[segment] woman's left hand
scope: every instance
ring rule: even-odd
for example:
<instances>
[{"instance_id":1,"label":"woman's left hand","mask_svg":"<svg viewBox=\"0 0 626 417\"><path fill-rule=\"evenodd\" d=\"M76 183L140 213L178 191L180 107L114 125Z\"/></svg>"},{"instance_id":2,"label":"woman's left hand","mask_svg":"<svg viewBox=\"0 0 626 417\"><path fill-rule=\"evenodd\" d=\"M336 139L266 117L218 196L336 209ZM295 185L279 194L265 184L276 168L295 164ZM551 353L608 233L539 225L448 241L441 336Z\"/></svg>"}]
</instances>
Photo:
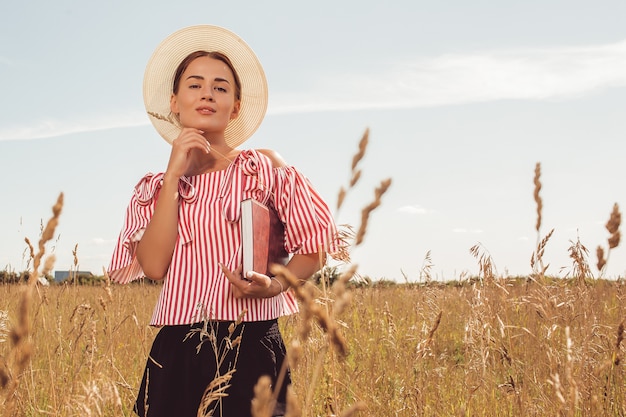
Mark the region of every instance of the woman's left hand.
<instances>
[{"instance_id":1,"label":"woman's left hand","mask_svg":"<svg viewBox=\"0 0 626 417\"><path fill-rule=\"evenodd\" d=\"M232 271L222 264L219 264L223 272L232 285L233 293L236 298L269 298L277 295L277 291L275 291L272 285L272 279L266 275L258 273L253 271L249 271L245 280L242 276L242 266L238 267L235 271Z\"/></svg>"}]
</instances>

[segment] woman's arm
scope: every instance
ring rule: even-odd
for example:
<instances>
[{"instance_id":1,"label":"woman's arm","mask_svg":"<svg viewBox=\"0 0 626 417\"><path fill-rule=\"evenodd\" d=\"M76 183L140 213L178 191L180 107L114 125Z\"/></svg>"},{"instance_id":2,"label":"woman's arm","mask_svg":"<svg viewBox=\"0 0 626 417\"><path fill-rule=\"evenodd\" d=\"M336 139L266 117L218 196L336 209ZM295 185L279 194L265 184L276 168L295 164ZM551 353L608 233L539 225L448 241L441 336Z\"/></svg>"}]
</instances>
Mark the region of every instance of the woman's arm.
<instances>
[{"instance_id":1,"label":"woman's arm","mask_svg":"<svg viewBox=\"0 0 626 417\"><path fill-rule=\"evenodd\" d=\"M325 262L325 253L322 254L318 253L312 253L310 254L294 254L286 266L286 267L293 275L303 281L308 279L316 272L320 270ZM281 279L281 283L285 290L289 287L289 283Z\"/></svg>"},{"instance_id":2,"label":"woman's arm","mask_svg":"<svg viewBox=\"0 0 626 417\"><path fill-rule=\"evenodd\" d=\"M268 298L273 297L288 289L290 284L285 280L277 277L271 278L266 275L251 271L246 277L245 281L241 275L241 266L235 271L231 271L223 265L221 265L222 270L233 286L234 294L236 298ZM320 253L312 253L310 254L294 254L286 266L286 267L292 274L303 281L309 279L316 272L320 270L325 260L325 253L320 258Z\"/></svg>"},{"instance_id":3,"label":"woman's arm","mask_svg":"<svg viewBox=\"0 0 626 417\"><path fill-rule=\"evenodd\" d=\"M178 181L188 170L192 161L191 152L195 150L208 154L210 150L210 145L202 135L201 130L190 128L184 128L177 139L173 141L167 169L164 175L162 185L153 215L138 245L136 253L137 259L147 277L156 280L164 279L170 266L177 238L178 228Z\"/></svg>"},{"instance_id":4,"label":"woman's arm","mask_svg":"<svg viewBox=\"0 0 626 417\"><path fill-rule=\"evenodd\" d=\"M136 253L137 259L146 277L155 280L160 280L165 277L171 261L177 237L178 213L178 177L167 177L167 173L163 180L161 190L160 190L154 213L137 247Z\"/></svg>"}]
</instances>

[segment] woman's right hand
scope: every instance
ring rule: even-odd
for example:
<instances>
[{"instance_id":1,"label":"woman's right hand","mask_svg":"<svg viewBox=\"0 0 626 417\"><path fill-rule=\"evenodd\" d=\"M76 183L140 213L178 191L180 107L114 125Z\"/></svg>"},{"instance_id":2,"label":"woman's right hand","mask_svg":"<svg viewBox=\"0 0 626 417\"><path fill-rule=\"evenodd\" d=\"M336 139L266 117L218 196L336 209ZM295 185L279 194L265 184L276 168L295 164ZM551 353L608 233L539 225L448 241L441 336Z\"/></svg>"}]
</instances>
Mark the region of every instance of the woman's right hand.
<instances>
[{"instance_id":1,"label":"woman's right hand","mask_svg":"<svg viewBox=\"0 0 626 417\"><path fill-rule=\"evenodd\" d=\"M147 277L157 280L163 279L167 273L173 254L178 232L177 226L178 222L178 182L181 177L186 174L191 167L193 160L189 155L196 150L205 153L210 153L210 146L200 130L192 128L184 128L178 137L173 142L167 169L164 175L163 181L154 213L138 245L136 252L138 261Z\"/></svg>"},{"instance_id":2,"label":"woman's right hand","mask_svg":"<svg viewBox=\"0 0 626 417\"><path fill-rule=\"evenodd\" d=\"M207 154L210 152L210 144L203 135L203 131L193 128L183 128L180 134L172 143L172 148L167 168L164 176L170 178L177 180L187 172L190 167L191 160L190 155L192 150L196 149Z\"/></svg>"}]
</instances>

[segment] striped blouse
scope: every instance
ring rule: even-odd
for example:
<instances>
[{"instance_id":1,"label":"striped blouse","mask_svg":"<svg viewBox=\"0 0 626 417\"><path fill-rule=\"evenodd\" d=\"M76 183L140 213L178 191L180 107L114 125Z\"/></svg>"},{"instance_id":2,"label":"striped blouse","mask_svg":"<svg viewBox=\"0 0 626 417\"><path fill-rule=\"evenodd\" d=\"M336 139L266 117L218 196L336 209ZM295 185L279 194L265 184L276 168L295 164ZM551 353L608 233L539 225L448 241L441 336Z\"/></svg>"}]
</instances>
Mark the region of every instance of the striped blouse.
<instances>
[{"instance_id":1,"label":"striped blouse","mask_svg":"<svg viewBox=\"0 0 626 417\"><path fill-rule=\"evenodd\" d=\"M334 249L335 225L329 208L304 175L291 166L273 168L270 159L255 150L245 150L224 170L181 178L179 182L179 211L178 236L170 266L164 281L150 324L155 326L189 324L205 319L222 320L234 320L246 309L245 321L268 320L298 312L298 307L294 295L289 290L274 297L262 299L253 298L237 299L233 296L231 285L219 267L220 262L233 271L242 263L240 227L240 202L247 198L252 198L274 207L285 227L284 246L287 252L294 254L305 254ZM126 212L124 223L107 272L112 280L119 283L126 283L145 276L134 254L136 247L153 214L164 174L147 173L136 185Z\"/></svg>"}]
</instances>

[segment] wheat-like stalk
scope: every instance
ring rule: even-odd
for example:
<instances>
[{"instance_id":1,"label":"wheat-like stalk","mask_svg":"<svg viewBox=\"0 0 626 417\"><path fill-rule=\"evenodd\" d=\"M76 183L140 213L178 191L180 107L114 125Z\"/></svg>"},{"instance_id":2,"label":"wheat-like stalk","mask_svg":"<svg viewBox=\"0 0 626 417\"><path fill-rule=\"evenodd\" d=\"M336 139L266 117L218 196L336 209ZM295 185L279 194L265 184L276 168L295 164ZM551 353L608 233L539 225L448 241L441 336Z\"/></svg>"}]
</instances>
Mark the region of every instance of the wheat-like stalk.
<instances>
[{"instance_id":1,"label":"wheat-like stalk","mask_svg":"<svg viewBox=\"0 0 626 417\"><path fill-rule=\"evenodd\" d=\"M149 111L146 113L156 119L167 122L176 126L177 124L172 120L171 116L164 116L158 113Z\"/></svg>"},{"instance_id":2,"label":"wheat-like stalk","mask_svg":"<svg viewBox=\"0 0 626 417\"><path fill-rule=\"evenodd\" d=\"M306 290L312 286L308 282L302 285L302 281L295 276L285 267L279 264L275 264L270 267L271 272L276 276L280 276L287 280L293 290L296 297L301 303L304 321L307 322L313 318L327 335L331 344L336 350L341 357L345 357L348 351L348 347L345 339L341 332L339 324L316 301L311 290ZM301 340L305 340L310 330L310 324L305 324L305 331L300 332Z\"/></svg>"},{"instance_id":3,"label":"wheat-like stalk","mask_svg":"<svg viewBox=\"0 0 626 417\"><path fill-rule=\"evenodd\" d=\"M367 229L369 219L371 212L375 209L380 205L382 201L382 197L386 192L390 186L392 181L391 178L389 178L382 181L379 186L375 190L375 194L374 199L371 203L367 205L362 209L361 218L361 222L356 235L355 246L359 245L363 242Z\"/></svg>"},{"instance_id":4,"label":"wheat-like stalk","mask_svg":"<svg viewBox=\"0 0 626 417\"><path fill-rule=\"evenodd\" d=\"M619 325L617 330L617 334L614 353L613 355L612 362L615 366L619 366L621 359L621 345L625 337L626 329L625 331L626 323L626 319L624 319Z\"/></svg>"},{"instance_id":5,"label":"wheat-like stalk","mask_svg":"<svg viewBox=\"0 0 626 417\"><path fill-rule=\"evenodd\" d=\"M7 334L8 334L8 312L6 311L0 310L0 343L5 342Z\"/></svg>"},{"instance_id":6,"label":"wheat-like stalk","mask_svg":"<svg viewBox=\"0 0 626 417\"><path fill-rule=\"evenodd\" d=\"M416 353L417 357L424 358L427 354L432 343L433 343L434 335L439 326L441 322L443 311L440 310L436 317L434 322L428 332L426 339L419 343L417 347L417 351Z\"/></svg>"},{"instance_id":7,"label":"wheat-like stalk","mask_svg":"<svg viewBox=\"0 0 626 417\"><path fill-rule=\"evenodd\" d=\"M28 237L25 237L24 240L27 246L27 249L29 253L28 260L27 264L30 265L30 263L34 260L35 256L35 251L33 246Z\"/></svg>"},{"instance_id":8,"label":"wheat-like stalk","mask_svg":"<svg viewBox=\"0 0 626 417\"><path fill-rule=\"evenodd\" d=\"M428 250L424 258L420 271L419 276L421 281L423 280L428 285L432 281L431 270L433 266L431 255L431 250Z\"/></svg>"},{"instance_id":9,"label":"wheat-like stalk","mask_svg":"<svg viewBox=\"0 0 626 417\"><path fill-rule=\"evenodd\" d=\"M5 417L13 416L16 398L16 393L21 375L32 357L34 347L31 339L30 306L33 292L38 280L40 263L45 253L45 244L53 238L63 206L63 194L61 193L52 209L53 214L42 231L38 244L38 251L33 257L33 270L26 285L23 289L18 307L17 322L10 331L10 337L12 344L9 359L9 367L8 377L12 376L6 384L6 395L4 413ZM46 263L46 268L51 268L51 264Z\"/></svg>"},{"instance_id":10,"label":"wheat-like stalk","mask_svg":"<svg viewBox=\"0 0 626 417\"><path fill-rule=\"evenodd\" d=\"M10 370L6 361L3 356L0 355L0 390L3 390L8 384L11 380ZM5 342L9 330L8 327L8 312L0 310L0 343Z\"/></svg>"},{"instance_id":11,"label":"wheat-like stalk","mask_svg":"<svg viewBox=\"0 0 626 417\"><path fill-rule=\"evenodd\" d=\"M614 204L610 217L605 226L610 235L608 239L608 249L605 256L604 249L599 245L596 251L597 259L597 265L601 277L606 267L611 250L617 247L620 242L621 234L619 229L621 224L621 215L618 204L614 202Z\"/></svg>"},{"instance_id":12,"label":"wheat-like stalk","mask_svg":"<svg viewBox=\"0 0 626 417\"><path fill-rule=\"evenodd\" d=\"M207 341L214 353L216 360L216 374L214 378L205 389L201 401L197 414L198 417L207 417L212 416L218 404L222 398L228 395L227 390L230 385L230 381L236 369L236 365L238 361L239 349L244 334L245 326L237 337L232 338L238 326L242 325L243 319L248 311L244 309L239 315L235 321L228 326L228 333L222 340L218 340L217 335L217 331L212 320L207 317L204 318L202 327L191 329L186 335L183 342L197 334L200 340L195 350L198 354ZM220 374L222 366L228 355L231 351L235 351L235 356L226 373Z\"/></svg>"},{"instance_id":13,"label":"wheat-like stalk","mask_svg":"<svg viewBox=\"0 0 626 417\"><path fill-rule=\"evenodd\" d=\"M578 384L573 375L574 362L573 355L573 343L570 334L570 326L565 326L566 344L566 367L565 365L566 378L569 385L569 391L568 395L569 399L568 415L573 416L578 406L579 396Z\"/></svg>"},{"instance_id":14,"label":"wheat-like stalk","mask_svg":"<svg viewBox=\"0 0 626 417\"><path fill-rule=\"evenodd\" d=\"M362 173L360 169L356 169L358 165L365 155L367 147L369 140L369 128L367 128L364 133L359 143L358 147L358 151L353 155L351 167L351 176L348 187L347 189L341 186L338 194L337 207L337 212L342 206L348 191L354 187L360 178Z\"/></svg>"},{"instance_id":15,"label":"wheat-like stalk","mask_svg":"<svg viewBox=\"0 0 626 417\"><path fill-rule=\"evenodd\" d=\"M542 187L542 184L540 180L541 174L541 164L537 161L535 168L535 173L533 182L535 186L534 191L534 198L537 206L536 210L537 216L535 228L538 233L541 227L542 219L542 199L539 193Z\"/></svg>"},{"instance_id":16,"label":"wheat-like stalk","mask_svg":"<svg viewBox=\"0 0 626 417\"><path fill-rule=\"evenodd\" d=\"M586 278L591 278L592 274L587 260L588 250L580 241L579 236L575 242L570 240L570 247L568 248L569 256L572 260L572 276L581 284L586 284Z\"/></svg>"},{"instance_id":17,"label":"wheat-like stalk","mask_svg":"<svg viewBox=\"0 0 626 417\"><path fill-rule=\"evenodd\" d=\"M602 246L598 245L596 249L596 253L597 261L596 266L598 270L601 274L607 262L607 260L604 255L604 250Z\"/></svg>"},{"instance_id":18,"label":"wheat-like stalk","mask_svg":"<svg viewBox=\"0 0 626 417\"><path fill-rule=\"evenodd\" d=\"M551 230L544 238L540 240L535 251L532 255L530 264L533 271L534 276L538 277L543 278L545 277L545 273L550 264L544 266L543 260L543 256L548 242L552 236L555 229L551 229Z\"/></svg>"},{"instance_id":19,"label":"wheat-like stalk","mask_svg":"<svg viewBox=\"0 0 626 417\"><path fill-rule=\"evenodd\" d=\"M619 243L619 229L621 222L621 215L618 204L615 202L609 220L605 226L611 235L617 235L617 242L610 246L610 248L615 248Z\"/></svg>"},{"instance_id":20,"label":"wheat-like stalk","mask_svg":"<svg viewBox=\"0 0 626 417\"><path fill-rule=\"evenodd\" d=\"M233 368L226 372L225 374L216 376L209 384L206 388L203 394L199 408L198 407L197 417L212 417L217 404L220 400L228 395L227 390L230 386L230 381L236 370Z\"/></svg>"},{"instance_id":21,"label":"wheat-like stalk","mask_svg":"<svg viewBox=\"0 0 626 417\"><path fill-rule=\"evenodd\" d=\"M563 382L559 373L552 374L550 378L547 382L554 387L556 396L560 404L560 411L559 415L570 416L574 416L579 402L579 394L578 384L573 375L574 364L573 351L573 343L570 334L570 326L565 327L566 356L564 366L564 371L565 377Z\"/></svg>"},{"instance_id":22,"label":"wheat-like stalk","mask_svg":"<svg viewBox=\"0 0 626 417\"><path fill-rule=\"evenodd\" d=\"M543 279L548 266L544 266L543 261L543 256L545 248L549 239L555 230L553 229L541 240L540 230L542 223L542 216L543 202L540 193L542 188L541 177L541 165L538 161L535 166L533 182L534 184L534 190L533 195L536 205L536 213L537 215L535 227L537 234L537 242L536 249L531 258L531 267L533 271L533 276L538 277Z\"/></svg>"},{"instance_id":23,"label":"wheat-like stalk","mask_svg":"<svg viewBox=\"0 0 626 417\"><path fill-rule=\"evenodd\" d=\"M272 417L276 401L273 397L272 392L271 379L267 376L261 376L254 388L254 397L252 401L252 417Z\"/></svg>"},{"instance_id":24,"label":"wheat-like stalk","mask_svg":"<svg viewBox=\"0 0 626 417\"><path fill-rule=\"evenodd\" d=\"M347 342L341 331L341 326L336 319L337 315L341 313L351 300L350 294L346 288L346 284L352 277L356 270L356 265L351 265L333 284L331 290L335 297L334 307L329 309L329 299L325 296L326 303L318 303L313 291L315 287L307 281L303 282L291 273L288 269L281 265L275 264L270 267L272 274L276 276L282 276L290 285L301 306L301 324L298 330L298 334L301 341L306 340L312 328L312 323L316 322L321 329L326 335L327 344L323 345L313 368L310 384L311 389L307 392L306 404L311 404L313 389L319 377L328 347L332 347L341 359L347 357L348 349ZM301 355L301 343L293 343L290 352L292 367L296 366ZM271 404L274 404L281 384L277 383L272 396ZM291 410L288 404L287 415L299 416L299 410ZM258 415L263 416L263 408L262 404L266 402L260 397ZM330 363L334 373L335 362ZM327 282L323 278L322 283ZM324 286L324 294L326 290Z\"/></svg>"},{"instance_id":25,"label":"wheat-like stalk","mask_svg":"<svg viewBox=\"0 0 626 417\"><path fill-rule=\"evenodd\" d=\"M475 257L478 261L479 267L479 277L482 276L484 282L491 282L495 280L496 274L496 268L492 258L490 254L483 246L480 242L470 248L470 254Z\"/></svg>"},{"instance_id":26,"label":"wheat-like stalk","mask_svg":"<svg viewBox=\"0 0 626 417\"><path fill-rule=\"evenodd\" d=\"M334 240L336 248L330 255L333 259L339 262L347 264L351 262L350 253L350 249L355 236L354 230L352 226L348 224L342 224L337 226L337 231L334 237Z\"/></svg>"}]
</instances>

